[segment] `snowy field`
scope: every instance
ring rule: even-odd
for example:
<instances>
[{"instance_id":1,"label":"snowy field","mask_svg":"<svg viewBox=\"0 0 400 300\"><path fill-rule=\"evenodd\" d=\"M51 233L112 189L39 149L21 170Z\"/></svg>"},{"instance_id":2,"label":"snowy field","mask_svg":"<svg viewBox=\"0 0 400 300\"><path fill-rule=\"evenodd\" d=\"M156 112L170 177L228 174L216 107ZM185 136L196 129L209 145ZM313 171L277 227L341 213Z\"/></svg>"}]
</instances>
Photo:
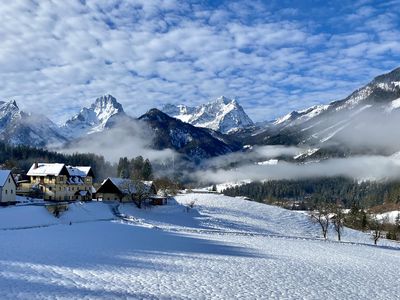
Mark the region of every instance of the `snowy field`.
<instances>
[{"instance_id":1,"label":"snowy field","mask_svg":"<svg viewBox=\"0 0 400 300\"><path fill-rule=\"evenodd\" d=\"M139 210L130 204L121 205L117 208L127 221L119 220L112 214L111 205L104 203L73 204L59 219L53 217L41 206L27 206L0 208L0 299L276 299L395 299L400 297L399 275L400 263L400 244L381 239L379 246L373 246L369 235L348 229L344 231L343 243L336 242L333 234L328 241L321 241L318 227L310 222L305 215L270 206L219 195L188 194L178 196L169 205ZM194 209L185 209L193 200Z\"/></svg>"}]
</instances>

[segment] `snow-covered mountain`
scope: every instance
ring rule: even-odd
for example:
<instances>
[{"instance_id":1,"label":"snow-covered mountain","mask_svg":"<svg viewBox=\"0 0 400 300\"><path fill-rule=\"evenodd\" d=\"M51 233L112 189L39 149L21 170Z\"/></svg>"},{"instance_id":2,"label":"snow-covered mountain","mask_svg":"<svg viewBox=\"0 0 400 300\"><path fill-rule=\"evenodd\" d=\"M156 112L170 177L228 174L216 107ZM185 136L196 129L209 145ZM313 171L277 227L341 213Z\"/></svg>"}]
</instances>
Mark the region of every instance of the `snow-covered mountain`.
<instances>
[{"instance_id":1,"label":"snow-covered mountain","mask_svg":"<svg viewBox=\"0 0 400 300\"><path fill-rule=\"evenodd\" d=\"M245 112L240 104L235 100L221 96L215 100L199 106L197 107L191 107L183 105L176 105L168 104L163 107L162 111L167 114L182 121L198 127L208 128L223 133L232 133L244 128L246 128L254 125L252 121Z\"/></svg>"},{"instance_id":2,"label":"snow-covered mountain","mask_svg":"<svg viewBox=\"0 0 400 300\"><path fill-rule=\"evenodd\" d=\"M122 105L111 95L107 94L96 99L94 103L89 107L82 108L80 112L67 121L64 125L61 126L61 133L69 139L82 137L83 135L102 131L110 125L112 119L121 116L125 116L125 114Z\"/></svg>"},{"instance_id":3,"label":"snow-covered mountain","mask_svg":"<svg viewBox=\"0 0 400 300\"><path fill-rule=\"evenodd\" d=\"M26 145L41 147L48 145L59 145L65 143L66 139L59 131L58 126L45 116L40 114L26 113L20 110L17 104L14 100L6 102L0 101L0 139L8 143L15 145L25 144Z\"/></svg>"},{"instance_id":4,"label":"snow-covered mountain","mask_svg":"<svg viewBox=\"0 0 400 300\"><path fill-rule=\"evenodd\" d=\"M272 122L266 124L263 128L247 133L246 139L246 143L253 144L282 144L291 145L302 144L324 147L341 144L343 136L358 129L367 128L371 125L371 116L377 120L385 121L385 123L392 123L400 118L400 67L390 72L379 76L363 87L357 90L344 99L332 102L326 105L319 105L298 111L294 111Z\"/></svg>"}]
</instances>

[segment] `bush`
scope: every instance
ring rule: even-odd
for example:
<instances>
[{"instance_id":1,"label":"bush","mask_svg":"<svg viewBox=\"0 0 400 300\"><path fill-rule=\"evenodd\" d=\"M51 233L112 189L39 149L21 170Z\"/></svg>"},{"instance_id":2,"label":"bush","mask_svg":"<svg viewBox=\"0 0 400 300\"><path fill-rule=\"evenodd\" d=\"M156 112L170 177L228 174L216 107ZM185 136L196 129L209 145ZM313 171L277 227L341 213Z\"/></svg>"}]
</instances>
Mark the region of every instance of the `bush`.
<instances>
[{"instance_id":1,"label":"bush","mask_svg":"<svg viewBox=\"0 0 400 300\"><path fill-rule=\"evenodd\" d=\"M57 218L59 218L62 213L68 210L68 204L51 204L46 206L47 210Z\"/></svg>"}]
</instances>

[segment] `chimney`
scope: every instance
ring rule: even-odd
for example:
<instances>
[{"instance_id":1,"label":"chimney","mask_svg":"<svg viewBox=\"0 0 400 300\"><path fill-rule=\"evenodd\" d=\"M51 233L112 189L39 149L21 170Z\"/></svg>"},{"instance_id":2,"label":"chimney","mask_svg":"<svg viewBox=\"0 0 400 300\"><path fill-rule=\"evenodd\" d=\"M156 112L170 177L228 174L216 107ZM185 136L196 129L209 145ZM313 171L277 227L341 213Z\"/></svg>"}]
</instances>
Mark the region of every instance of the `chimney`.
<instances>
[{"instance_id":1,"label":"chimney","mask_svg":"<svg viewBox=\"0 0 400 300\"><path fill-rule=\"evenodd\" d=\"M38 166L38 162L34 162L34 169L36 169L40 166Z\"/></svg>"}]
</instances>

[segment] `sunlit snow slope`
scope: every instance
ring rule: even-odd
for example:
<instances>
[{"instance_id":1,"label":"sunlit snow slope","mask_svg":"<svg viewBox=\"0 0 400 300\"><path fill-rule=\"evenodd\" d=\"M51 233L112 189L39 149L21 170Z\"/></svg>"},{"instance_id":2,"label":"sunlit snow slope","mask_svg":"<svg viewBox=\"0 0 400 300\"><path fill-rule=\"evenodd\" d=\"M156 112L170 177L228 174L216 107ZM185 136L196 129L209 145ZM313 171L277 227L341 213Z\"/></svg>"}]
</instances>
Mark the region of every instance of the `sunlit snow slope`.
<instances>
[{"instance_id":1,"label":"sunlit snow slope","mask_svg":"<svg viewBox=\"0 0 400 300\"><path fill-rule=\"evenodd\" d=\"M400 267L400 248L398 244L381 241L381 246L374 246L367 235L346 229L343 243L334 242L334 235L327 241L320 240L318 228L305 215L261 204L219 195L189 194L178 196L166 206L139 210L131 204L117 206L100 203L78 204L73 207L51 226L40 228L12 230L0 230L0 299L276 299L395 299L398 295L398 271ZM31 212L31 216L24 213L25 207L0 208L0 216L6 209L16 214L20 209L23 218L37 218L43 211ZM112 206L127 220L99 221L108 217ZM1 228L6 228L6 221L0 219ZM187 204L194 202L194 209L187 209Z\"/></svg>"}]
</instances>

